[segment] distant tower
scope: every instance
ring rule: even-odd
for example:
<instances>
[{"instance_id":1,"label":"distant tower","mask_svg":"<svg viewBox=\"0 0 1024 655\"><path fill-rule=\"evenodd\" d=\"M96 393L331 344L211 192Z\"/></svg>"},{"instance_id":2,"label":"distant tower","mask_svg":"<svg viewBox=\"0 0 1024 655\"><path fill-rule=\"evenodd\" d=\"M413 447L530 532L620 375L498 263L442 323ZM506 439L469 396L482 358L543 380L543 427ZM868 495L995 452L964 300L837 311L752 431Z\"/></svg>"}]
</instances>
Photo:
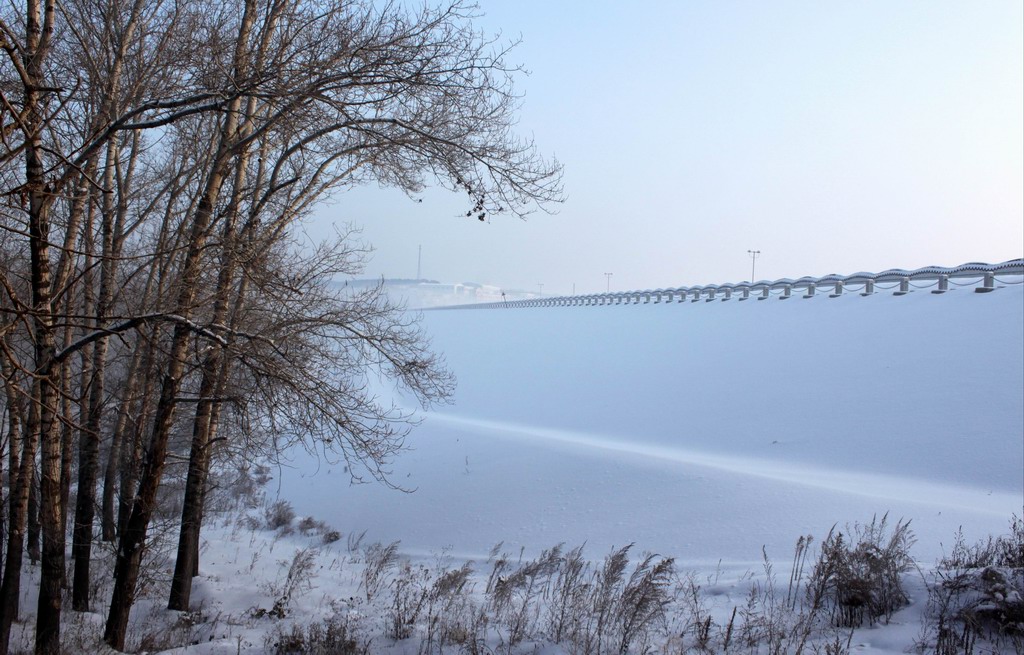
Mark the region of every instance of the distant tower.
<instances>
[{"instance_id":1,"label":"distant tower","mask_svg":"<svg viewBox=\"0 0 1024 655\"><path fill-rule=\"evenodd\" d=\"M418 247L418 255L417 270L416 279L418 280L422 279L421 276L421 267L422 251L422 247L420 244Z\"/></svg>"}]
</instances>

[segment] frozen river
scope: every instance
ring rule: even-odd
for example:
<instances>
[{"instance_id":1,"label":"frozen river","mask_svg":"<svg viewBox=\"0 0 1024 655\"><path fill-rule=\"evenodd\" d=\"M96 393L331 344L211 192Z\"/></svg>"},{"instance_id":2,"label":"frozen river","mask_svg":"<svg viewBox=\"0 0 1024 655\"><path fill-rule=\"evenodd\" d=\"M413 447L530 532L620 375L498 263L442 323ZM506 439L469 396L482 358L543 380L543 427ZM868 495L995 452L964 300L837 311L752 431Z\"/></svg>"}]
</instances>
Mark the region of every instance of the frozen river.
<instances>
[{"instance_id":1,"label":"frozen river","mask_svg":"<svg viewBox=\"0 0 1024 655\"><path fill-rule=\"evenodd\" d=\"M799 534L824 535L834 523L869 522L874 514L910 519L919 541L913 553L924 563L936 559L961 525L968 539L1006 530L1011 513L1021 514L1024 491L1024 284L981 295L964 288L944 294L846 296L633 306L433 311L424 314L425 327L459 379L455 404L430 413L408 439L410 450L393 463L392 480L411 494L373 484L352 486L343 467L300 457L283 473L283 492L300 513L323 519L345 532L367 530L368 540L401 540L403 552L426 555L447 551L457 556L483 557L496 542L533 552L557 543L586 544L595 558L627 542L695 564L756 563L763 545L774 559L787 560Z\"/></svg>"}]
</instances>

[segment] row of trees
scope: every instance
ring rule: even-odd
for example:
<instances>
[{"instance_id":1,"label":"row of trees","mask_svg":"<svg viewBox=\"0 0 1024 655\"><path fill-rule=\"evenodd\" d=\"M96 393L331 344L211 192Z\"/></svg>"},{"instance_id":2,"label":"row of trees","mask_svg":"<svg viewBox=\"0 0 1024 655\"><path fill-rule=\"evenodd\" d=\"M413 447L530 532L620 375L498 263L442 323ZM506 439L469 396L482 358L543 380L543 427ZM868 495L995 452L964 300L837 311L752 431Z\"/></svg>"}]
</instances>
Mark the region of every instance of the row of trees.
<instances>
[{"instance_id":1,"label":"row of trees","mask_svg":"<svg viewBox=\"0 0 1024 655\"><path fill-rule=\"evenodd\" d=\"M326 194L371 181L416 193L433 181L466 194L472 216L508 211L517 216L560 199L560 168L511 132L517 106L505 50L473 29L474 8L461 2L415 10L364 0L27 0L0 8L0 283L0 436L6 455L5 545L0 603L0 654L6 653L19 603L24 554L41 563L35 651L57 654L65 588L76 611L96 609L90 593L92 550L97 538L116 543L115 581L103 638L122 651L143 553L170 454L189 461L169 608L187 610L198 562L199 533L213 458L286 447L299 439L334 449L357 471L378 478L402 445L409 416L373 394L377 374L391 380L425 404L447 398L454 382L412 321L377 290L344 294L331 281L358 272L366 253L347 234L312 248L294 240L294 228ZM67 534L75 567L66 580Z\"/></svg>"}]
</instances>

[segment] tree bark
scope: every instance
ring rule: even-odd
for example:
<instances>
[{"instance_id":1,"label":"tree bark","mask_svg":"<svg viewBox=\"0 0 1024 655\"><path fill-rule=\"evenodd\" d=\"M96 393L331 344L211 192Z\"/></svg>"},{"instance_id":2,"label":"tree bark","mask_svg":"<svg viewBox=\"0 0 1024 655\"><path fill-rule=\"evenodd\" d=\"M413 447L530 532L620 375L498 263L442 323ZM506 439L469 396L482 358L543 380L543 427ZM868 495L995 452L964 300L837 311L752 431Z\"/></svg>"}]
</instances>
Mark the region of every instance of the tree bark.
<instances>
[{"instance_id":1,"label":"tree bark","mask_svg":"<svg viewBox=\"0 0 1024 655\"><path fill-rule=\"evenodd\" d=\"M192 578L198 574L199 562L199 544L206 484L209 472L211 439L216 431L217 407L229 356L221 345L215 345L203 363L199 397L193 423L193 432L180 527L178 548L167 608L186 612L189 608ZM222 261L219 272L211 325L223 325L227 323L231 291L236 275L237 253L239 245L235 227L241 204L250 152L248 148L237 156L232 189L232 196L228 204L221 242ZM250 101L246 115L251 115L255 103ZM247 131L243 124L238 137L243 139Z\"/></svg>"},{"instance_id":2,"label":"tree bark","mask_svg":"<svg viewBox=\"0 0 1024 655\"><path fill-rule=\"evenodd\" d=\"M111 435L111 441L105 468L102 501L101 519L102 541L109 542L115 539L117 531L117 522L115 508L115 498L118 480L118 472L122 449L128 429L130 408L136 400L136 387L138 383L138 374L144 350L139 339L133 352L124 386L124 394L119 405L115 425Z\"/></svg>"},{"instance_id":3,"label":"tree bark","mask_svg":"<svg viewBox=\"0 0 1024 655\"><path fill-rule=\"evenodd\" d=\"M176 323L172 337L167 370L163 378L152 431L131 512L120 538L114 573L114 589L103 639L116 650L123 650L130 611L133 604L144 542L155 505L156 495L166 462L167 448L191 334L190 328L183 323ZM176 313L186 318L191 317L202 265L202 258L213 216L213 210L217 202L233 149L231 143L237 128L237 116L240 103L236 100L225 116L218 152L191 224L187 254L181 268ZM243 42L248 40L247 22L251 26L251 1L243 18Z\"/></svg>"},{"instance_id":4,"label":"tree bark","mask_svg":"<svg viewBox=\"0 0 1024 655\"><path fill-rule=\"evenodd\" d=\"M37 565L41 557L40 495L39 470L34 458L30 465L30 473L28 493L27 520L27 541L25 546L31 565ZM31 431L33 425L39 425L31 422L33 414L30 412L30 424L26 427L27 431ZM38 445L38 434L35 438Z\"/></svg>"},{"instance_id":5,"label":"tree bark","mask_svg":"<svg viewBox=\"0 0 1024 655\"><path fill-rule=\"evenodd\" d=\"M6 355L6 347L0 358L3 367L4 383L9 415L9 439L8 468L10 472L9 519L3 578L0 588L0 654L7 655L12 622L18 619L20 591L20 576L24 547L30 475L23 463L26 455L30 461L35 460L34 443L23 437L23 421L21 391L16 385L13 366ZM25 452L18 455L23 447Z\"/></svg>"},{"instance_id":6,"label":"tree bark","mask_svg":"<svg viewBox=\"0 0 1024 655\"><path fill-rule=\"evenodd\" d=\"M0 586L0 655L7 655L12 622L18 619L19 610L21 571L25 542L29 491L33 476L34 463L38 441L33 434L26 429L22 436L22 446L16 484L11 493L10 525L2 586ZM29 409L29 416L26 427L38 421L31 415L38 410L34 402Z\"/></svg>"},{"instance_id":7,"label":"tree bark","mask_svg":"<svg viewBox=\"0 0 1024 655\"><path fill-rule=\"evenodd\" d=\"M25 121L25 191L28 201L28 216L34 320L35 360L38 393L32 397L37 422L28 425L29 440L40 443L40 523L42 535L42 550L35 646L36 654L51 655L60 653L61 584L64 574L65 541L60 505L61 443L54 428L59 386L54 358L56 347L52 301L49 238L49 209L51 198L46 187L42 135L45 124L43 91L45 78L43 64L47 56L54 19L54 0L28 0L26 16L26 50L23 56L27 77L24 94L27 117Z\"/></svg>"},{"instance_id":8,"label":"tree bark","mask_svg":"<svg viewBox=\"0 0 1024 655\"><path fill-rule=\"evenodd\" d=\"M74 424L72 393L72 373L70 357L62 362L59 372L59 378L61 385L60 395L61 415L60 427L61 457L60 492L61 522L62 533L67 534L67 524L73 461ZM70 321L64 331L65 343L71 340ZM61 584L63 589L69 587L65 569ZM71 308L66 306L64 310L65 317L70 314Z\"/></svg>"},{"instance_id":9,"label":"tree bark","mask_svg":"<svg viewBox=\"0 0 1024 655\"><path fill-rule=\"evenodd\" d=\"M164 376L149 445L146 452L137 490L128 520L120 537L114 572L114 588L103 639L114 649L123 651L130 610L134 601L143 547L155 505L156 496L166 461L167 447L174 416L190 335L189 328L179 322L174 329L167 372ZM211 177L209 187L209 200L201 203L193 224L192 236L182 273L181 294L178 301L179 312L187 317L191 314L202 252L220 180L215 172Z\"/></svg>"},{"instance_id":10,"label":"tree bark","mask_svg":"<svg viewBox=\"0 0 1024 655\"><path fill-rule=\"evenodd\" d=\"M72 595L72 607L78 611L89 611L89 599L92 534L95 515L96 491L99 469L99 448L105 388L106 363L109 337L105 336L97 340L93 347L93 357L89 387L88 413L80 438L79 476L73 538L74 573ZM101 259L100 290L95 311L94 321L97 328L105 323L113 296L114 276L116 271L115 226L113 195L115 160L120 155L115 138L108 144L104 183L105 192L101 217Z\"/></svg>"},{"instance_id":11,"label":"tree bark","mask_svg":"<svg viewBox=\"0 0 1024 655\"><path fill-rule=\"evenodd\" d=\"M131 509L130 501L134 494L138 464L141 457L142 427L148 422L158 335L160 330L156 327L138 332L115 427L112 435L104 479L102 528L104 541L112 541L122 532ZM164 297L166 290L163 276L167 257L158 256L148 271L141 302L144 306L151 301L155 288L158 299ZM169 195L167 212L163 217L156 245L156 253L164 253L171 225L171 209L180 189L176 189ZM119 487L120 497L115 512L115 492Z\"/></svg>"},{"instance_id":12,"label":"tree bark","mask_svg":"<svg viewBox=\"0 0 1024 655\"><path fill-rule=\"evenodd\" d=\"M168 370L164 377L151 439L131 514L119 543L118 556L115 566L115 586L104 636L107 644L122 651L140 563L141 549L152 514L157 488L163 472L169 435L185 363L185 356L190 333L185 325L178 323L174 328ZM217 152L200 201L196 209L188 242L188 253L181 270L180 292L176 313L187 318L192 315L202 253L213 217L213 212L233 159L237 155L236 148L242 103L239 97L230 103L220 130ZM255 0L247 0L239 28L233 59L233 72L237 78L243 78L247 67L246 58L249 54L249 43L257 12ZM189 561L187 575L190 585L193 566Z\"/></svg>"}]
</instances>

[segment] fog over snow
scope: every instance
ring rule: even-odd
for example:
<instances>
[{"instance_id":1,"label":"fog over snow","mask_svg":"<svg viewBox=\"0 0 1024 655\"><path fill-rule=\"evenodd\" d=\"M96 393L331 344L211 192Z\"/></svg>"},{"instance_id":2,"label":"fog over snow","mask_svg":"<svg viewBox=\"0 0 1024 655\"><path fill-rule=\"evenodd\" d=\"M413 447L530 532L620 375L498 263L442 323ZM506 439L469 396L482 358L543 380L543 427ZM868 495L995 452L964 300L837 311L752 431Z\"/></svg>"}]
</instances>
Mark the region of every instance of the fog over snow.
<instances>
[{"instance_id":1,"label":"fog over snow","mask_svg":"<svg viewBox=\"0 0 1024 655\"><path fill-rule=\"evenodd\" d=\"M352 485L342 465L298 456L281 471L281 488L298 512L323 519L345 531L367 530L368 540L401 540L403 553L427 555L447 550L457 557L484 557L496 542L532 553L559 543L586 544L593 558L624 544L677 557L683 565L714 567L719 560L743 567L758 562L763 545L771 557L786 560L798 535L824 536L833 524L870 521L874 514L911 520L918 539L914 557L930 565L962 526L968 541L1005 531L1010 516L1024 504L1024 285L1018 283L984 294L961 288L939 296L922 289L897 298L890 291L827 297L595 307L436 310L423 313L424 325L460 380L454 404L429 413L407 441L410 450L394 462L391 481L413 492L404 493L376 484Z\"/></svg>"}]
</instances>

